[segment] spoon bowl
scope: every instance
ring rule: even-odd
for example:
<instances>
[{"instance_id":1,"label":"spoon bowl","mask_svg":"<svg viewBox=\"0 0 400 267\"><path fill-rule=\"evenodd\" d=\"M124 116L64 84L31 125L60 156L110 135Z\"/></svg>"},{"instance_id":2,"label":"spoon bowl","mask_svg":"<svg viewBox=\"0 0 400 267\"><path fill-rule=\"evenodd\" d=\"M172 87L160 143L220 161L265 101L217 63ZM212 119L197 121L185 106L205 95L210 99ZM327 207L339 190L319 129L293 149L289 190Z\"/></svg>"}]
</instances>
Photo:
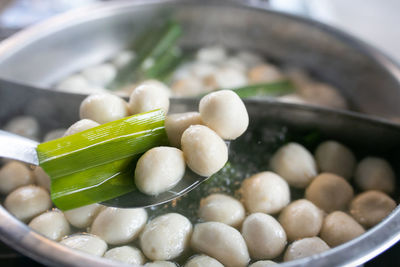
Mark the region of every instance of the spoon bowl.
<instances>
[{"instance_id":1,"label":"spoon bowl","mask_svg":"<svg viewBox=\"0 0 400 267\"><path fill-rule=\"evenodd\" d=\"M137 190L132 191L119 197L108 200L101 203L108 206L123 208L143 208L162 204L173 200L187 193L209 178L194 173L189 169L187 168L184 176L177 185L167 191L154 196L144 194ZM1 130L0 131L0 157L3 157L21 161L33 165L39 165L38 161L38 157L36 153L36 148L39 143L36 141Z\"/></svg>"},{"instance_id":2,"label":"spoon bowl","mask_svg":"<svg viewBox=\"0 0 400 267\"><path fill-rule=\"evenodd\" d=\"M193 172L188 168L186 168L185 176L180 181L177 185L167 191L154 196L144 194L137 190L132 191L124 195L102 202L102 204L109 206L123 208L143 208L162 204L173 200L187 193L209 178L209 177L200 176ZM36 141L4 131L0 130L0 157L10 158L34 165L39 165L38 155L37 157L36 148L40 144ZM39 90L22 85L4 81L0 81L0 83L6 84L1 88L7 90L1 92L4 94L9 90L9 94L22 91L26 94L35 94L31 99L39 100L37 99L48 99L49 102L59 102L60 96L62 96L62 101L65 101L77 110L82 100L79 96L46 90ZM229 148L229 141L227 145Z\"/></svg>"}]
</instances>

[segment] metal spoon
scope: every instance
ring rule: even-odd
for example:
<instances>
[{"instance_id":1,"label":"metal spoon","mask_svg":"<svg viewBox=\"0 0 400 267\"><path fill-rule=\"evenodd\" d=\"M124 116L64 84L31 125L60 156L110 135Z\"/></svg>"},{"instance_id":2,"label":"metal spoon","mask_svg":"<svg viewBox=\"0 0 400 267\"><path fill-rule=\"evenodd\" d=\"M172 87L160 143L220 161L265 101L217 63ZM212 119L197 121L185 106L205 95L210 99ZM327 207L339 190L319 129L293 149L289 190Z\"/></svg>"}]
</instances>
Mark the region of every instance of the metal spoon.
<instances>
[{"instance_id":1,"label":"metal spoon","mask_svg":"<svg viewBox=\"0 0 400 267\"><path fill-rule=\"evenodd\" d=\"M13 103L21 108L28 109L32 109L35 113L43 109L43 105L48 111L48 115L52 115L55 109L62 109L66 107L69 111L57 111L62 121L65 121L64 116L72 110L74 115L79 110L79 106L84 96L46 90L38 89L23 85L0 80L0 97L5 98L10 98L10 103ZM119 197L104 202L103 204L110 206L128 208L153 206L165 203L174 199L188 192L193 189L208 178L200 176L191 171L187 167L185 175L176 186L169 190L156 196L152 196L144 194L136 190ZM0 157L10 158L28 163L34 165L39 165L36 148L39 144L39 142L4 131L0 130ZM27 103L22 105L11 100L11 98ZM79 116L76 116L75 122Z\"/></svg>"},{"instance_id":2,"label":"metal spoon","mask_svg":"<svg viewBox=\"0 0 400 267\"><path fill-rule=\"evenodd\" d=\"M285 127L309 130L316 130L327 138L332 138L358 147L369 146L369 151L384 152L389 150L400 152L400 126L381 119L346 111L338 111L308 106L281 103L266 99L259 100L245 100L250 117L250 126L242 140L253 140L259 142L266 138L278 127L280 131L284 131ZM59 127L64 127L71 124L78 119L79 104L85 96L39 89L0 80L0 97L2 104L0 108L0 123L6 121L11 117L20 114L30 114L35 115L41 124L41 128L45 131ZM117 207L144 207L158 205L172 200L190 191L207 179L189 171L176 187L155 197L142 194L136 191L105 202L104 204ZM33 164L38 164L35 150L37 142L6 133L2 131L0 135L0 156L15 158ZM198 99L171 99L171 105L172 113L197 110ZM245 147L236 148L236 141L233 141L231 150L234 154L239 153L241 157L254 152Z\"/></svg>"},{"instance_id":3,"label":"metal spoon","mask_svg":"<svg viewBox=\"0 0 400 267\"><path fill-rule=\"evenodd\" d=\"M103 204L110 206L127 208L152 206L162 204L170 201L192 190L202 182L209 178L200 176L194 173L187 168L185 175L176 186L171 189L156 196L152 196L144 194L136 190L119 197L105 201ZM38 142L15 134L0 130L0 157L3 157L17 160L34 165L39 165L38 156L37 158L36 148L39 144Z\"/></svg>"}]
</instances>

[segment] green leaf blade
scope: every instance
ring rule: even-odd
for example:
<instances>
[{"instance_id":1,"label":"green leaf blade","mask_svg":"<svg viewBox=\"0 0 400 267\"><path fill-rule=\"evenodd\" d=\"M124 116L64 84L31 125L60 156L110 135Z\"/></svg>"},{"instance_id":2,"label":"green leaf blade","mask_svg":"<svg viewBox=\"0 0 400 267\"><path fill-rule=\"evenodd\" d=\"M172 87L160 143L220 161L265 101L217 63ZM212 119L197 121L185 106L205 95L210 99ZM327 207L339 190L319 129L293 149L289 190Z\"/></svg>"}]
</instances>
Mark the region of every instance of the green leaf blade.
<instances>
[{"instance_id":1,"label":"green leaf blade","mask_svg":"<svg viewBox=\"0 0 400 267\"><path fill-rule=\"evenodd\" d=\"M292 93L294 93L295 89L292 83L288 80L281 80L283 81L272 82L270 83L258 84L246 86L239 88L231 89L235 92L242 98L246 98L262 96L270 96L274 97Z\"/></svg>"},{"instance_id":2,"label":"green leaf blade","mask_svg":"<svg viewBox=\"0 0 400 267\"><path fill-rule=\"evenodd\" d=\"M130 158L112 162L107 164L83 171L60 177L52 181L51 186L51 199L60 210L67 210L77 208L83 206L108 200L132 191L136 189L134 182L134 169L139 156L135 156Z\"/></svg>"},{"instance_id":3,"label":"green leaf blade","mask_svg":"<svg viewBox=\"0 0 400 267\"><path fill-rule=\"evenodd\" d=\"M51 178L51 197L56 206L62 210L66 210L76 208L94 203L101 202L123 195L136 189L134 182L134 172L137 161L142 154L153 147L167 145L168 141L164 125L165 117L163 110L156 110L139 114L108 123L79 133L41 144L36 148L40 165Z\"/></svg>"},{"instance_id":4,"label":"green leaf blade","mask_svg":"<svg viewBox=\"0 0 400 267\"><path fill-rule=\"evenodd\" d=\"M164 122L165 114L160 110L156 110L147 113L143 113L109 123L69 136L41 144L37 148L40 166L49 174L52 179L88 169L117 160L127 158L135 154L140 154L155 146L166 145L168 141L165 133Z\"/></svg>"},{"instance_id":5,"label":"green leaf blade","mask_svg":"<svg viewBox=\"0 0 400 267\"><path fill-rule=\"evenodd\" d=\"M153 27L148 30L138 37L137 41L132 46L137 56L128 64L119 71L116 78L114 80L108 87L113 90L116 90L141 79L141 78L145 78L147 70L150 68L154 68L158 69L158 65L160 61L163 62L163 55L176 48L177 43L182 34L182 28L180 24L173 20L169 20L160 28Z\"/></svg>"}]
</instances>

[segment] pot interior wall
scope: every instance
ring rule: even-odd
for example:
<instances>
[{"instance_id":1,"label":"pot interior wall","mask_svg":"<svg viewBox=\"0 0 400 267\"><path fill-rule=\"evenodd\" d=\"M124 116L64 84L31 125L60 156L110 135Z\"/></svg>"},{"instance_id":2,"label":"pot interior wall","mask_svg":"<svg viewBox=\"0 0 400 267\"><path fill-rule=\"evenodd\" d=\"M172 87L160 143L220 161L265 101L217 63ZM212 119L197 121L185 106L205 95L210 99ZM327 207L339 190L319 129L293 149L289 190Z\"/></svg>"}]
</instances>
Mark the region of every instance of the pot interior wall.
<instances>
[{"instance_id":1,"label":"pot interior wall","mask_svg":"<svg viewBox=\"0 0 400 267\"><path fill-rule=\"evenodd\" d=\"M400 71L383 57L379 62L381 55L347 36L320 24L278 13L233 4L219 3L206 5L197 1L171 1L142 3L138 2L124 2L73 13L58 18L27 31L14 38L11 46L9 41L6 47L0 47L0 77L47 88L52 87L59 79L84 67L101 62L128 45L138 34L155 21L164 21L169 17L173 17L184 25L184 36L181 41L184 47L199 47L212 44L221 44L232 49L246 49L260 52L279 64L302 67L321 80L333 84L348 98L353 109L371 114L387 117L400 117L400 90L399 77L395 77L394 71Z\"/></svg>"}]
</instances>

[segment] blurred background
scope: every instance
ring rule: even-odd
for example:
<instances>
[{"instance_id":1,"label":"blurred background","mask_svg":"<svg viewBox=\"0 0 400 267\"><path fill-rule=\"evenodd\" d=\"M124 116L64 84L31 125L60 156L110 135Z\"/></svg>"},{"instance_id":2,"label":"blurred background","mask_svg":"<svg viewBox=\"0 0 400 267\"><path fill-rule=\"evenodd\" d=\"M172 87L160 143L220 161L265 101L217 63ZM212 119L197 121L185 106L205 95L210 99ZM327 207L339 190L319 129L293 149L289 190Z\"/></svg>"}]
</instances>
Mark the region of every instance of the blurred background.
<instances>
[{"instance_id":1,"label":"blurred background","mask_svg":"<svg viewBox=\"0 0 400 267\"><path fill-rule=\"evenodd\" d=\"M399 12L400 8L400 0L392 0L381 1L373 0L354 0L350 1L342 0L248 0L241 0L268 6L270 8L311 18L336 27L355 36L382 51L400 64L400 19ZM22 29L50 17L63 12L91 4L107 1L108 0L0 0L0 40L4 39ZM38 266L40 265L18 254L0 243L0 266ZM400 245L398 244L386 252L369 262L364 266L398 266L400 259Z\"/></svg>"},{"instance_id":2,"label":"blurred background","mask_svg":"<svg viewBox=\"0 0 400 267\"><path fill-rule=\"evenodd\" d=\"M400 0L385 0L385 2L373 0L337 0L333 1L329 0L241 0L267 5L274 9L309 17L336 27L351 34L376 47L390 56L398 62L400 62L400 26L400 18L398 15L400 8ZM98 2L111 1L113 0L0 0L0 39L4 39L18 30L57 14L73 9Z\"/></svg>"}]
</instances>

